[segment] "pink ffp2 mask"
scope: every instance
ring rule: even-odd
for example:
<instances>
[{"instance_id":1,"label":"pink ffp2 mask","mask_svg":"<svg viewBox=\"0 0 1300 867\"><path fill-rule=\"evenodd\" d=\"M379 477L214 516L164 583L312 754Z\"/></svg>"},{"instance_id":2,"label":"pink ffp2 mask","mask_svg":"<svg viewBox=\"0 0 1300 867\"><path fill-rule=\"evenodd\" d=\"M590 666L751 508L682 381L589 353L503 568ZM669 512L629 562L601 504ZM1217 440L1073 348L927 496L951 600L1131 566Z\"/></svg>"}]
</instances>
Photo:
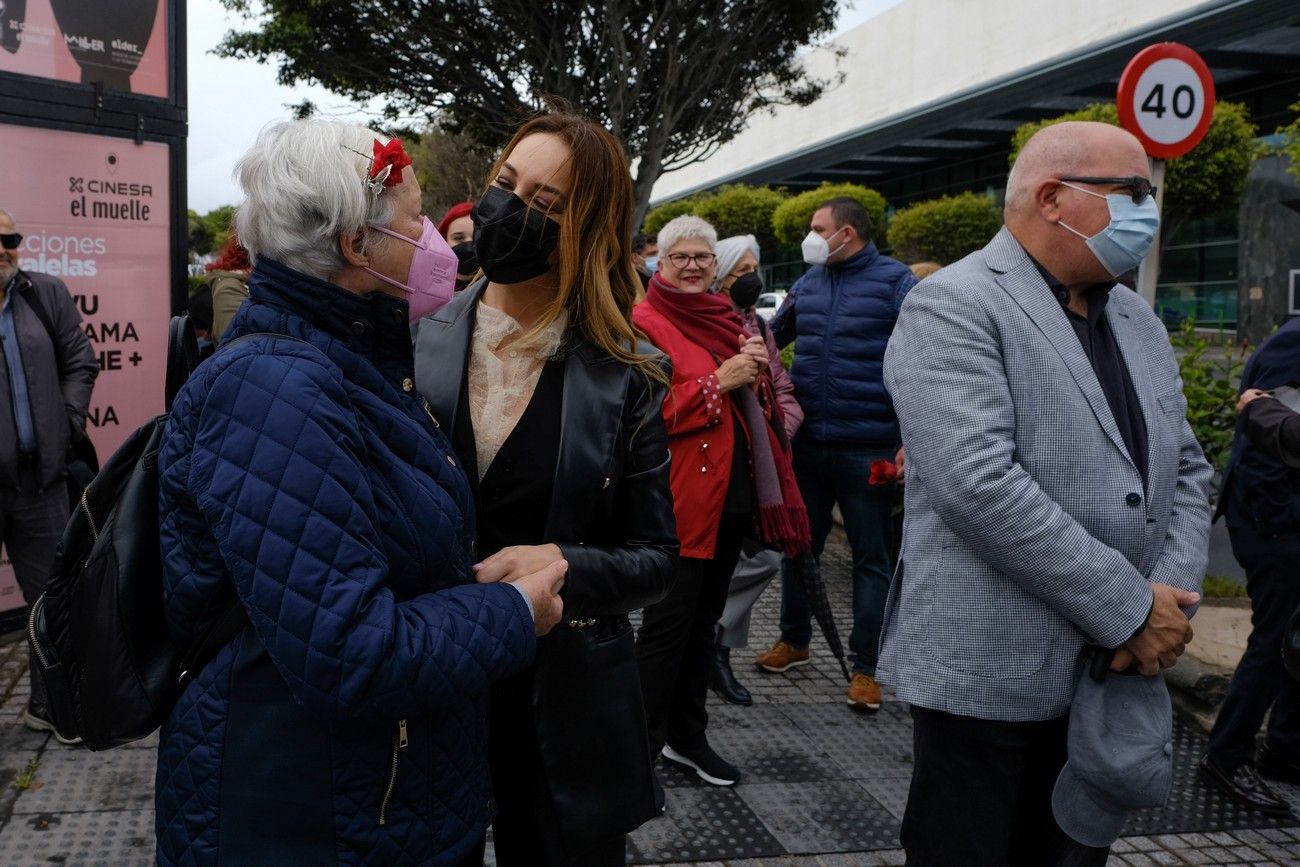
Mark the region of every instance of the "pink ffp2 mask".
<instances>
[{"instance_id":1,"label":"pink ffp2 mask","mask_svg":"<svg viewBox=\"0 0 1300 867\"><path fill-rule=\"evenodd\" d=\"M406 292L409 309L409 320L412 324L438 310L453 299L458 258L427 216L421 216L422 230L420 239L416 241L400 233L381 227L371 227L376 231L401 240L416 247L409 267L406 284L395 281L369 268L364 269L373 276Z\"/></svg>"}]
</instances>

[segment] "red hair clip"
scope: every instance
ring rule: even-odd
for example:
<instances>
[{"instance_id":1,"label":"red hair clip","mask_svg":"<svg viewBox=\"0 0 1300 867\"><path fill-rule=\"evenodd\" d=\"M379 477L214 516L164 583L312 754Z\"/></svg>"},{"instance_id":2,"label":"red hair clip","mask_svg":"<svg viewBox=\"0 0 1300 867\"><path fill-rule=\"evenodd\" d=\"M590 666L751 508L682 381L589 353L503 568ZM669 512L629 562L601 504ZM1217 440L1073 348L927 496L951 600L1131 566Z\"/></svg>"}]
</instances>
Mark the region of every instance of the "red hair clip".
<instances>
[{"instance_id":1,"label":"red hair clip","mask_svg":"<svg viewBox=\"0 0 1300 867\"><path fill-rule=\"evenodd\" d=\"M386 144L381 144L377 139L373 141L373 158L370 171L370 180L380 182L384 188L401 184L403 168L412 165L412 160L405 152L402 142L394 137Z\"/></svg>"}]
</instances>

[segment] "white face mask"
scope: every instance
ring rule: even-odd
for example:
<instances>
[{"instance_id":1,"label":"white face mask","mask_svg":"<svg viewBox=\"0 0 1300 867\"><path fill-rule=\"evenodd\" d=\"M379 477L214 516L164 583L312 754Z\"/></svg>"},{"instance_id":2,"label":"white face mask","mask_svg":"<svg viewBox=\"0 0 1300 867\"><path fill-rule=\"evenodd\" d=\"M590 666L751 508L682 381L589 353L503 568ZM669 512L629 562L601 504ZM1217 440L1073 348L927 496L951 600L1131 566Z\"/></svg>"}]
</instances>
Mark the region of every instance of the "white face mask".
<instances>
[{"instance_id":1,"label":"white face mask","mask_svg":"<svg viewBox=\"0 0 1300 867\"><path fill-rule=\"evenodd\" d=\"M840 251L846 244L842 244L833 251L830 250L828 239L818 235L815 231L810 231L801 244L803 258L806 263L813 265L825 265L831 256ZM846 227L842 227L831 234L832 238Z\"/></svg>"}]
</instances>

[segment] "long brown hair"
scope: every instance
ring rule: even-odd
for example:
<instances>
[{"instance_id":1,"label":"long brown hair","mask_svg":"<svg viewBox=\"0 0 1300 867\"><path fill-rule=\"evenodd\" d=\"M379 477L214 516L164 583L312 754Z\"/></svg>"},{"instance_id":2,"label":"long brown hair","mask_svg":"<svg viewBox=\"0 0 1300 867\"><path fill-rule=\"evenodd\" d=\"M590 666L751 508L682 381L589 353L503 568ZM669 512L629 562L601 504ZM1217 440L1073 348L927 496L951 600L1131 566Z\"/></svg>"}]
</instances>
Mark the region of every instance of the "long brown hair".
<instances>
[{"instance_id":1,"label":"long brown hair","mask_svg":"<svg viewBox=\"0 0 1300 867\"><path fill-rule=\"evenodd\" d=\"M570 325L595 346L619 361L637 367L649 378L666 383L667 377L654 357L636 352L636 341L642 336L632 323L631 314L641 284L632 261L632 187L629 163L619 142L609 131L585 116L562 110L534 116L516 131L491 169L489 183L495 182L510 154L523 139L534 134L551 134L563 140L569 148L572 182L566 200L559 241L559 289L555 298L539 318L532 331L539 334L567 310Z\"/></svg>"}]
</instances>

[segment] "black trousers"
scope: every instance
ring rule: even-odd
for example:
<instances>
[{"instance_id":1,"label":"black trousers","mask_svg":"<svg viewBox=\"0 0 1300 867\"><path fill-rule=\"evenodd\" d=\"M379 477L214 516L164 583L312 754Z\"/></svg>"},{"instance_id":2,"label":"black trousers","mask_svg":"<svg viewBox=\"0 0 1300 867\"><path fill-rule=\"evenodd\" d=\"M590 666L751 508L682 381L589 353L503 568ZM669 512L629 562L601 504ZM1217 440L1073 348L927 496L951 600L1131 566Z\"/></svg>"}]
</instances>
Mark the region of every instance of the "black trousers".
<instances>
[{"instance_id":1,"label":"black trousers","mask_svg":"<svg viewBox=\"0 0 1300 867\"><path fill-rule=\"evenodd\" d=\"M665 743L688 749L698 745L705 735L708 718L705 706L708 688L708 673L714 650L715 626L723 611L731 578L737 564L743 540L753 527L751 514L723 514L713 560L681 557L675 583L667 597L644 610L642 626L636 642L636 654L644 700L652 755L657 755Z\"/></svg>"},{"instance_id":2,"label":"black trousers","mask_svg":"<svg viewBox=\"0 0 1300 867\"><path fill-rule=\"evenodd\" d=\"M489 756L497 814L492 827L497 867L621 867L625 862L625 838L623 834L601 834L597 831L580 841L564 837L548 784L538 740L532 702L534 668L495 683L491 689Z\"/></svg>"},{"instance_id":3,"label":"black trousers","mask_svg":"<svg viewBox=\"0 0 1300 867\"><path fill-rule=\"evenodd\" d=\"M1267 743L1284 760L1300 763L1300 685L1287 674L1282 664L1281 650L1286 623L1300 604L1300 577L1295 569L1300 559L1300 534L1263 536L1249 528L1229 528L1234 555L1247 573L1247 587L1252 609L1252 630L1246 649L1232 679L1209 740L1207 752L1211 760L1227 771L1253 761L1256 735L1268 714Z\"/></svg>"},{"instance_id":4,"label":"black trousers","mask_svg":"<svg viewBox=\"0 0 1300 867\"><path fill-rule=\"evenodd\" d=\"M1068 838L1057 825L1051 811L1051 793L1066 758L1068 716L1042 722L1003 722L961 716L913 706L914 770L900 835L909 867L984 867L1024 867L1106 865L1109 850L1083 846Z\"/></svg>"},{"instance_id":5,"label":"black trousers","mask_svg":"<svg viewBox=\"0 0 1300 867\"><path fill-rule=\"evenodd\" d=\"M0 543L7 552L25 603L30 607L46 588L55 553L68 517L69 506L67 489L62 481L42 491L40 486L39 469L24 467L18 471L19 485L16 489L0 488ZM31 690L28 706L44 714L45 700L43 685L38 673L36 660L33 654L29 660Z\"/></svg>"}]
</instances>

